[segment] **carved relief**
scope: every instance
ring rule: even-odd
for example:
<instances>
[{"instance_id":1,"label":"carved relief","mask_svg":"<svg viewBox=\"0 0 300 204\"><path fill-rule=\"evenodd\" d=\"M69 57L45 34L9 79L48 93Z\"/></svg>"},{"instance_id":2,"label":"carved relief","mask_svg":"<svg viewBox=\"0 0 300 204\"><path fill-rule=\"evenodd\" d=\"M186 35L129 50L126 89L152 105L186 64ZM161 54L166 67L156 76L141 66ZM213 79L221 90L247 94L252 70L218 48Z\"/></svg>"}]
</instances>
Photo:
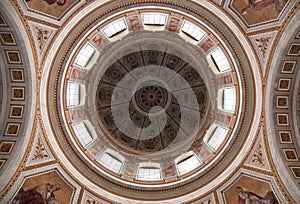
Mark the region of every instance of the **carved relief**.
<instances>
[{"instance_id":1,"label":"carved relief","mask_svg":"<svg viewBox=\"0 0 300 204\"><path fill-rule=\"evenodd\" d=\"M52 32L53 31L46 30L42 28L38 27L35 27L36 31L37 39L38 43L38 47L40 51L41 53L43 49Z\"/></svg>"},{"instance_id":2,"label":"carved relief","mask_svg":"<svg viewBox=\"0 0 300 204\"><path fill-rule=\"evenodd\" d=\"M257 140L252 149L250 154L245 163L245 165L260 169L266 170L270 170L270 166L269 164L267 155L265 147L264 138L263 138L264 136L261 129L261 131L258 136Z\"/></svg>"},{"instance_id":3,"label":"carved relief","mask_svg":"<svg viewBox=\"0 0 300 204\"><path fill-rule=\"evenodd\" d=\"M262 37L258 39L256 39L256 42L263 57L264 59L266 56L266 54L269 42L270 42L271 37Z\"/></svg>"},{"instance_id":4,"label":"carved relief","mask_svg":"<svg viewBox=\"0 0 300 204\"><path fill-rule=\"evenodd\" d=\"M32 160L38 160L46 158L50 157L49 156L45 149L45 148L40 138L38 138L37 144L35 148L35 152L33 157Z\"/></svg>"},{"instance_id":5,"label":"carved relief","mask_svg":"<svg viewBox=\"0 0 300 204\"><path fill-rule=\"evenodd\" d=\"M262 149L262 145L260 143L259 145L255 151L252 158L251 162L256 163L260 165L264 165L264 161Z\"/></svg>"}]
</instances>

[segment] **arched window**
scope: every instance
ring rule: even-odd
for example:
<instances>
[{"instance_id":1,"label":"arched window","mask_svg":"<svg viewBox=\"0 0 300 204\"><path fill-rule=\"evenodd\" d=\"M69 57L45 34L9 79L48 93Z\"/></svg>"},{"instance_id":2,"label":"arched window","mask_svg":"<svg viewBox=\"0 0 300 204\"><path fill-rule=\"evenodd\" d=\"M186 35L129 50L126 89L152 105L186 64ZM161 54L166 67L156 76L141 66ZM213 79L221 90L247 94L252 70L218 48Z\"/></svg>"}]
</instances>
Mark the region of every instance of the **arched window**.
<instances>
[{"instance_id":1,"label":"arched window","mask_svg":"<svg viewBox=\"0 0 300 204\"><path fill-rule=\"evenodd\" d=\"M119 33L125 30L126 30L127 26L126 27L125 19L123 18L121 18L116 20L112 22L111 22L102 28L102 32L109 38L114 36Z\"/></svg>"},{"instance_id":2,"label":"arched window","mask_svg":"<svg viewBox=\"0 0 300 204\"><path fill-rule=\"evenodd\" d=\"M76 83L72 82L68 82L67 88L67 92L66 99L67 105L68 107L73 106L79 105L80 103L80 85Z\"/></svg>"},{"instance_id":3,"label":"arched window","mask_svg":"<svg viewBox=\"0 0 300 204\"><path fill-rule=\"evenodd\" d=\"M86 43L81 49L78 54L74 62L74 64L79 66L81 67L85 67L88 63L91 58L95 52L95 49L88 43Z\"/></svg>"},{"instance_id":4,"label":"arched window","mask_svg":"<svg viewBox=\"0 0 300 204\"><path fill-rule=\"evenodd\" d=\"M120 160L108 153L104 153L98 160L99 163L108 169L118 174L119 174L123 164Z\"/></svg>"},{"instance_id":5,"label":"arched window","mask_svg":"<svg viewBox=\"0 0 300 204\"><path fill-rule=\"evenodd\" d=\"M206 33L198 26L193 23L189 21L185 20L181 29L181 31L194 39L198 41L203 38Z\"/></svg>"},{"instance_id":6,"label":"arched window","mask_svg":"<svg viewBox=\"0 0 300 204\"><path fill-rule=\"evenodd\" d=\"M78 123L72 124L73 130L76 136L80 142L84 147L88 145L93 139L86 126L83 121Z\"/></svg>"},{"instance_id":7,"label":"arched window","mask_svg":"<svg viewBox=\"0 0 300 204\"><path fill-rule=\"evenodd\" d=\"M148 181L152 181L161 180L161 172L160 168L150 167L141 167L138 169L137 178L137 179L142 180Z\"/></svg>"},{"instance_id":8,"label":"arched window","mask_svg":"<svg viewBox=\"0 0 300 204\"><path fill-rule=\"evenodd\" d=\"M211 58L216 67L219 72L224 72L230 70L230 65L228 60L226 56L220 47L217 47L211 54Z\"/></svg>"},{"instance_id":9,"label":"arched window","mask_svg":"<svg viewBox=\"0 0 300 204\"><path fill-rule=\"evenodd\" d=\"M231 88L226 88L223 90L222 101L222 108L225 110L234 112L233 111L235 110L236 102L236 92L235 87L229 87Z\"/></svg>"},{"instance_id":10,"label":"arched window","mask_svg":"<svg viewBox=\"0 0 300 204\"><path fill-rule=\"evenodd\" d=\"M144 25L155 25L160 26L165 25L167 17L167 15L163 13L149 12L148 13L144 13L142 14L143 20Z\"/></svg>"},{"instance_id":11,"label":"arched window","mask_svg":"<svg viewBox=\"0 0 300 204\"><path fill-rule=\"evenodd\" d=\"M228 133L228 129L224 127L218 126L217 126L212 133L209 138L207 142L207 143L215 152L222 143L226 137L227 133Z\"/></svg>"},{"instance_id":12,"label":"arched window","mask_svg":"<svg viewBox=\"0 0 300 204\"><path fill-rule=\"evenodd\" d=\"M191 155L185 158L177 163L177 168L179 175L182 175L191 171L198 167L201 163L199 159L194 154L192 155Z\"/></svg>"}]
</instances>

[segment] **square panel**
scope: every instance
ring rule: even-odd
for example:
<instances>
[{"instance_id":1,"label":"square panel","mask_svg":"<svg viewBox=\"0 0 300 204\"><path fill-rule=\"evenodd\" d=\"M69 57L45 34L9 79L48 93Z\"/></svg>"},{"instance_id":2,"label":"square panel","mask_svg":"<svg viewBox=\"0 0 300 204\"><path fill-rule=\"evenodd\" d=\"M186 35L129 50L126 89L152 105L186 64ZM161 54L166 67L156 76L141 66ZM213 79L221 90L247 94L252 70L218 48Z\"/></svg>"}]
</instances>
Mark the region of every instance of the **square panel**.
<instances>
[{"instance_id":1,"label":"square panel","mask_svg":"<svg viewBox=\"0 0 300 204\"><path fill-rule=\"evenodd\" d=\"M291 135L291 132L289 131L278 131L280 138L281 143L293 143Z\"/></svg>"},{"instance_id":2,"label":"square panel","mask_svg":"<svg viewBox=\"0 0 300 204\"><path fill-rule=\"evenodd\" d=\"M0 39L2 44L5 45L16 45L16 42L12 33L10 32L0 32Z\"/></svg>"},{"instance_id":3,"label":"square panel","mask_svg":"<svg viewBox=\"0 0 300 204\"><path fill-rule=\"evenodd\" d=\"M0 161L0 171L4 165L6 161L6 159L1 158Z\"/></svg>"},{"instance_id":4,"label":"square panel","mask_svg":"<svg viewBox=\"0 0 300 204\"><path fill-rule=\"evenodd\" d=\"M280 126L288 126L289 124L289 118L288 114L277 114L277 125Z\"/></svg>"},{"instance_id":5,"label":"square panel","mask_svg":"<svg viewBox=\"0 0 300 204\"><path fill-rule=\"evenodd\" d=\"M18 136L21 124L19 123L8 123L6 127L4 135L7 136Z\"/></svg>"},{"instance_id":6,"label":"square panel","mask_svg":"<svg viewBox=\"0 0 300 204\"><path fill-rule=\"evenodd\" d=\"M277 108L288 108L289 104L289 97L287 96L277 96Z\"/></svg>"},{"instance_id":7,"label":"square panel","mask_svg":"<svg viewBox=\"0 0 300 204\"><path fill-rule=\"evenodd\" d=\"M22 63L21 58L19 51L15 50L5 50L6 57L9 64L20 64Z\"/></svg>"},{"instance_id":8,"label":"square panel","mask_svg":"<svg viewBox=\"0 0 300 204\"><path fill-rule=\"evenodd\" d=\"M20 119L23 118L23 114L24 106L22 105L11 105L10 110L10 112L9 117L12 118L16 118Z\"/></svg>"},{"instance_id":9,"label":"square panel","mask_svg":"<svg viewBox=\"0 0 300 204\"><path fill-rule=\"evenodd\" d=\"M0 15L0 27L8 27L7 23L6 22L3 17L3 16Z\"/></svg>"},{"instance_id":10,"label":"square panel","mask_svg":"<svg viewBox=\"0 0 300 204\"><path fill-rule=\"evenodd\" d=\"M11 68L10 70L10 74L11 82L24 82L24 73L23 69L15 68Z\"/></svg>"},{"instance_id":11,"label":"square panel","mask_svg":"<svg viewBox=\"0 0 300 204\"><path fill-rule=\"evenodd\" d=\"M25 87L12 87L11 90L12 94L11 92L11 99L14 100L24 100L25 98Z\"/></svg>"},{"instance_id":12,"label":"square panel","mask_svg":"<svg viewBox=\"0 0 300 204\"><path fill-rule=\"evenodd\" d=\"M293 73L294 69L296 65L296 61L284 61L283 66L281 72L284 73Z\"/></svg>"},{"instance_id":13,"label":"square panel","mask_svg":"<svg viewBox=\"0 0 300 204\"><path fill-rule=\"evenodd\" d=\"M15 143L14 141L1 141L0 146L0 154L11 154L13 148Z\"/></svg>"},{"instance_id":14,"label":"square panel","mask_svg":"<svg viewBox=\"0 0 300 204\"><path fill-rule=\"evenodd\" d=\"M291 79L279 79L278 88L279 91L289 91L290 87L290 85Z\"/></svg>"},{"instance_id":15,"label":"square panel","mask_svg":"<svg viewBox=\"0 0 300 204\"><path fill-rule=\"evenodd\" d=\"M295 149L283 149L283 150L285 157L286 161L291 162L300 160L298 158L298 156L296 152Z\"/></svg>"},{"instance_id":16,"label":"square panel","mask_svg":"<svg viewBox=\"0 0 300 204\"><path fill-rule=\"evenodd\" d=\"M292 171L295 178L300 178L300 166L293 166L289 168L292 170L290 171Z\"/></svg>"},{"instance_id":17,"label":"square panel","mask_svg":"<svg viewBox=\"0 0 300 204\"><path fill-rule=\"evenodd\" d=\"M298 43L293 43L290 47L288 53L288 55L293 56L299 56L300 52L300 44Z\"/></svg>"}]
</instances>

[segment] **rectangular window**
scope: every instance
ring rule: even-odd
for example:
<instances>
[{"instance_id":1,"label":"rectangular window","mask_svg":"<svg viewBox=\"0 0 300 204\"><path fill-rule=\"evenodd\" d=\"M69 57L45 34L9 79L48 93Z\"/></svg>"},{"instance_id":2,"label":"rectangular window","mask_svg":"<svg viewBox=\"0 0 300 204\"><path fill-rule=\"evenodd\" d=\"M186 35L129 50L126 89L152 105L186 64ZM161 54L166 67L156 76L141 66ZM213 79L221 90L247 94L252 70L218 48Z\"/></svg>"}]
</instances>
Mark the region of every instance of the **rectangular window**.
<instances>
[{"instance_id":1,"label":"rectangular window","mask_svg":"<svg viewBox=\"0 0 300 204\"><path fill-rule=\"evenodd\" d=\"M89 144L92 140L92 137L88 131L85 124L82 122L78 123L72 125L74 132L76 136L80 142L84 147Z\"/></svg>"},{"instance_id":2,"label":"rectangular window","mask_svg":"<svg viewBox=\"0 0 300 204\"><path fill-rule=\"evenodd\" d=\"M143 23L146 25L160 25L160 26L165 24L167 16L166 14L160 13L151 12L147 13L144 13L142 14L143 18Z\"/></svg>"},{"instance_id":3,"label":"rectangular window","mask_svg":"<svg viewBox=\"0 0 300 204\"><path fill-rule=\"evenodd\" d=\"M119 18L121 19L118 19L108 24L102 28L102 30L104 33L108 38L112 37L117 34L125 30L126 28L125 19L123 18Z\"/></svg>"},{"instance_id":4,"label":"rectangular window","mask_svg":"<svg viewBox=\"0 0 300 204\"><path fill-rule=\"evenodd\" d=\"M109 169L114 172L117 173L119 173L122 167L122 162L109 154L105 153L104 153L99 160L98 160L100 164L101 164L108 169Z\"/></svg>"},{"instance_id":5,"label":"rectangular window","mask_svg":"<svg viewBox=\"0 0 300 204\"><path fill-rule=\"evenodd\" d=\"M151 181L156 180L160 180L161 178L161 172L159 168L153 168L149 167L149 168L142 167L138 169L137 179L142 180Z\"/></svg>"},{"instance_id":6,"label":"rectangular window","mask_svg":"<svg viewBox=\"0 0 300 204\"><path fill-rule=\"evenodd\" d=\"M217 150L218 148L222 143L226 137L228 131L229 130L223 127L217 126L216 128L208 140L208 144L213 150Z\"/></svg>"},{"instance_id":7,"label":"rectangular window","mask_svg":"<svg viewBox=\"0 0 300 204\"><path fill-rule=\"evenodd\" d=\"M229 70L230 70L230 65L227 59L227 58L224 53L219 46L218 48L214 50L211 54L212 61L213 61L215 65L219 72L223 72Z\"/></svg>"},{"instance_id":8,"label":"rectangular window","mask_svg":"<svg viewBox=\"0 0 300 204\"><path fill-rule=\"evenodd\" d=\"M181 30L183 30L181 31L188 35L194 39L198 41L203 38L206 33L198 26L193 23L188 21L184 21L184 23Z\"/></svg>"},{"instance_id":9,"label":"rectangular window","mask_svg":"<svg viewBox=\"0 0 300 204\"><path fill-rule=\"evenodd\" d=\"M181 175L182 175L191 171L198 167L201 163L198 158L194 155L192 155L177 163L177 168L180 176Z\"/></svg>"},{"instance_id":10,"label":"rectangular window","mask_svg":"<svg viewBox=\"0 0 300 204\"><path fill-rule=\"evenodd\" d=\"M67 105L68 107L73 106L79 105L80 99L80 85L76 83L68 82L67 89L67 96L66 94Z\"/></svg>"},{"instance_id":11,"label":"rectangular window","mask_svg":"<svg viewBox=\"0 0 300 204\"><path fill-rule=\"evenodd\" d=\"M74 64L79 65L77 66L85 67L88 63L93 54L94 54L95 50L89 43L86 43L81 49L78 54L74 62Z\"/></svg>"},{"instance_id":12,"label":"rectangular window","mask_svg":"<svg viewBox=\"0 0 300 204\"><path fill-rule=\"evenodd\" d=\"M233 111L235 110L236 100L236 93L235 88L225 88L223 91L223 109L229 111Z\"/></svg>"}]
</instances>

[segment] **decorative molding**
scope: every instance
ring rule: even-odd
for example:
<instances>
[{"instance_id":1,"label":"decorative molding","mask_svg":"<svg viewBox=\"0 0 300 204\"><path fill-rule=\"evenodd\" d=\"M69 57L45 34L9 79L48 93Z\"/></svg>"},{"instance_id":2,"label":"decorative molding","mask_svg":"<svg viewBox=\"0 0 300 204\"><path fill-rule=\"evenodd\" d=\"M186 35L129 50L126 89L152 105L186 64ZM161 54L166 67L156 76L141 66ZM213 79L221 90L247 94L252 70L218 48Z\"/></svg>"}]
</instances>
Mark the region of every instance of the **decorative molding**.
<instances>
[{"instance_id":1,"label":"decorative molding","mask_svg":"<svg viewBox=\"0 0 300 204\"><path fill-rule=\"evenodd\" d=\"M106 199L106 200L100 198L95 195L92 194L87 191L84 191L83 193L83 197L81 203L82 204L111 204L116 202L114 202Z\"/></svg>"},{"instance_id":2,"label":"decorative molding","mask_svg":"<svg viewBox=\"0 0 300 204\"><path fill-rule=\"evenodd\" d=\"M19 176L15 183L12 187L10 191L7 192L7 194L1 202L2 203L13 203L13 201L20 189L26 182L26 180L32 180L32 181L34 185L30 184L28 184L32 186L36 185L40 185L46 183L56 184L57 183L61 185L63 190L67 187L70 187L72 191L71 193L71 197L69 198L70 202L58 202L61 203L78 203L78 199L81 187L78 183L71 178L59 164L51 164L53 165L49 165L36 168L20 172ZM59 197L62 198L62 196Z\"/></svg>"},{"instance_id":3,"label":"decorative molding","mask_svg":"<svg viewBox=\"0 0 300 204\"><path fill-rule=\"evenodd\" d=\"M46 142L41 129L40 125L38 125L37 128L36 133L31 151L28 158L26 165L27 167L30 166L39 164L55 160Z\"/></svg>"},{"instance_id":4,"label":"decorative molding","mask_svg":"<svg viewBox=\"0 0 300 204\"><path fill-rule=\"evenodd\" d=\"M258 136L258 137L249 156L245 162L245 165L248 166L255 168L258 168L264 170L271 171L269 164L268 158L267 157L266 150L263 138L263 133L261 129Z\"/></svg>"},{"instance_id":5,"label":"decorative molding","mask_svg":"<svg viewBox=\"0 0 300 204\"><path fill-rule=\"evenodd\" d=\"M259 60L260 66L261 64L261 70L264 77L266 75L265 71L266 71L267 62L269 58L270 53L273 46L277 31L267 33L254 35L250 37L250 41L252 42L254 48Z\"/></svg>"},{"instance_id":6,"label":"decorative molding","mask_svg":"<svg viewBox=\"0 0 300 204\"><path fill-rule=\"evenodd\" d=\"M270 192L271 190L279 203L288 203L284 196L280 190L280 188L277 184L276 178L275 178L271 175L264 174L263 172L254 172L256 171L241 168L228 181L219 188L217 190L217 194L220 202L218 203L235 203L233 202L228 202L227 199L231 199L231 201L236 199L236 203L238 203L238 198L237 194L236 187L241 187L248 190L246 191L253 191L251 190L256 189L254 193L258 194L262 197L266 197L266 191L269 191L265 188L268 187ZM236 195L229 194L227 193L229 192L233 193ZM263 188L259 190L259 186Z\"/></svg>"},{"instance_id":7,"label":"decorative molding","mask_svg":"<svg viewBox=\"0 0 300 204\"><path fill-rule=\"evenodd\" d=\"M41 61L53 37L55 32L56 32L56 29L53 28L45 25L30 21L28 21L29 26L32 34L34 43L37 51L38 61L39 64L41 64Z\"/></svg>"}]
</instances>

